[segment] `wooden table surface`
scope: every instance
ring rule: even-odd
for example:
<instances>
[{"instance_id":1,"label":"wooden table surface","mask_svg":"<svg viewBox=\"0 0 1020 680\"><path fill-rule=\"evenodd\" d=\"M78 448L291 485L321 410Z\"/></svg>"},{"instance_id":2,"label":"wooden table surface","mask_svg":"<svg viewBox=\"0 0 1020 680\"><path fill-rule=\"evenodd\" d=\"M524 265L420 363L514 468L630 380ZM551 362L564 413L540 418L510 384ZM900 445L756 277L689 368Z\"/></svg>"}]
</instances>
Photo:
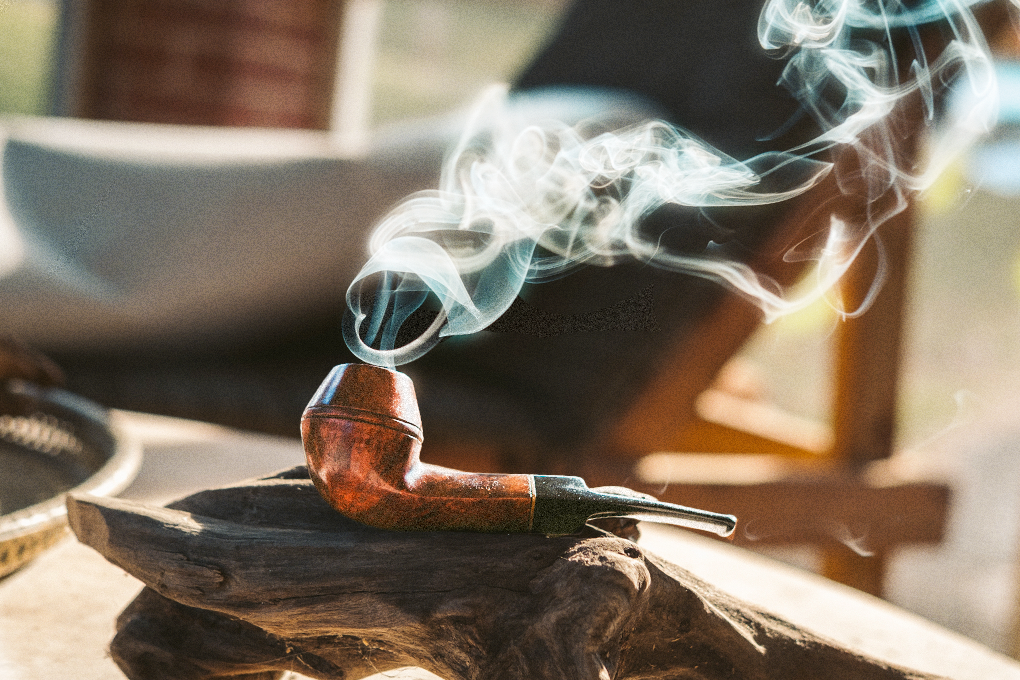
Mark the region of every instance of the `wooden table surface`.
<instances>
[{"instance_id":1,"label":"wooden table surface","mask_svg":"<svg viewBox=\"0 0 1020 680\"><path fill-rule=\"evenodd\" d=\"M960 680L1020 679L1020 665L975 643L882 601L749 552L677 529L645 524L641 544L722 589L771 610L818 633L888 661ZM141 588L140 583L70 537L55 548L0 583L0 680L113 680L124 677L105 653L114 632L115 617ZM116 420L145 446L145 459L137 479L122 496L159 504L200 489L258 476L304 462L299 441L247 434L209 425L143 415L118 413ZM404 677L433 677L420 671L409 671Z\"/></svg>"}]
</instances>

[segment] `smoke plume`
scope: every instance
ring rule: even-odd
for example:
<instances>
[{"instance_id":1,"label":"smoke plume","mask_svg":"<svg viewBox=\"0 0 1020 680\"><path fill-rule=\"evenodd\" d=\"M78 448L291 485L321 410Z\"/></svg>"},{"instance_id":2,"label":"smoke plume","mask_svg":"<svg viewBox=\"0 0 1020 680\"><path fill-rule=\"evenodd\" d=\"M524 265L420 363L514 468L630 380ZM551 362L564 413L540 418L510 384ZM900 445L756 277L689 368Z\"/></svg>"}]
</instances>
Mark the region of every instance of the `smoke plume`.
<instances>
[{"instance_id":1,"label":"smoke plume","mask_svg":"<svg viewBox=\"0 0 1020 680\"><path fill-rule=\"evenodd\" d=\"M555 122L519 121L506 110L504 90L487 91L444 167L438 190L413 194L380 222L369 244L371 256L348 291L343 335L357 357L378 365L394 366L417 359L444 337L479 332L506 312L525 283L555 279L582 265L608 266L628 259L716 281L759 305L768 321L805 306L832 287L882 223L905 208L908 195L929 185L951 158L995 124L997 91L992 60L969 3L951 0L907 4L896 0L770 0L761 11L758 34L762 49L787 63L778 87L786 88L822 131L813 140L791 149L735 160L686 131L657 120L591 137L581 128ZM810 293L794 297L772 280L727 257L711 241L701 253L673 252L639 229L643 218L667 203L694 208L753 206L787 201L803 194L831 175L840 191L865 209L852 215L832 213L827 230L789 250L785 259L808 261L816 284ZM947 38L934 56L922 44L921 28L936 24ZM925 153L910 153L905 142L919 125L924 127ZM408 339L405 323L425 309L432 311ZM910 54L896 53L892 33L907 34ZM912 121L901 114L908 100L920 114ZM948 105L957 99L971 102L966 109Z\"/></svg>"}]
</instances>

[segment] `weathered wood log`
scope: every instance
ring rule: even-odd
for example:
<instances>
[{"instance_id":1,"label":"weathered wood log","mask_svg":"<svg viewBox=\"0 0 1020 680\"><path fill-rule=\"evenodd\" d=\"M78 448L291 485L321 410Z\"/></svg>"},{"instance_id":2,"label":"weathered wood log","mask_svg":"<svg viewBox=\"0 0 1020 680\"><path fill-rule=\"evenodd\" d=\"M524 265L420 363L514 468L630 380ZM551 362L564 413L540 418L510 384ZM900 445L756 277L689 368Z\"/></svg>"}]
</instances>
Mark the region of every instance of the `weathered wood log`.
<instances>
[{"instance_id":1,"label":"weathered wood log","mask_svg":"<svg viewBox=\"0 0 1020 680\"><path fill-rule=\"evenodd\" d=\"M79 538L148 586L120 616L110 653L129 678L270 680L288 669L316 679L353 679L404 666L418 666L450 680L577 680L698 678L883 680L932 677L867 658L727 595L629 541L591 527L581 536L547 538L543 536L379 531L356 523L331 510L300 468L280 475L240 486L201 492L161 509L120 500L77 497L68 499L70 524Z\"/></svg>"}]
</instances>

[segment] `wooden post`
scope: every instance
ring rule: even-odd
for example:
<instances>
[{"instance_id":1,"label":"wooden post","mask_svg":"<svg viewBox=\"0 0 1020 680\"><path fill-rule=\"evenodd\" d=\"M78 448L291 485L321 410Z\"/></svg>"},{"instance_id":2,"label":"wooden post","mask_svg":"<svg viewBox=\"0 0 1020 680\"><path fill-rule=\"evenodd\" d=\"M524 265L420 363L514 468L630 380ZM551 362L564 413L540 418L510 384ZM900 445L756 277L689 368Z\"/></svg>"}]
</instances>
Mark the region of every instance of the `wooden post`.
<instances>
[{"instance_id":1,"label":"wooden post","mask_svg":"<svg viewBox=\"0 0 1020 680\"><path fill-rule=\"evenodd\" d=\"M831 456L835 464L850 473L859 473L868 463L892 456L895 439L895 423L911 243L915 210L912 203L879 228L877 244L870 244L858 257L839 284L845 308L852 311L867 298L876 280L877 267L884 266L885 279L873 302L862 315L847 319L839 326L836 390L834 401L834 438ZM881 597L885 561L878 556L862 557L844 548L825 548L822 554L822 574Z\"/></svg>"}]
</instances>

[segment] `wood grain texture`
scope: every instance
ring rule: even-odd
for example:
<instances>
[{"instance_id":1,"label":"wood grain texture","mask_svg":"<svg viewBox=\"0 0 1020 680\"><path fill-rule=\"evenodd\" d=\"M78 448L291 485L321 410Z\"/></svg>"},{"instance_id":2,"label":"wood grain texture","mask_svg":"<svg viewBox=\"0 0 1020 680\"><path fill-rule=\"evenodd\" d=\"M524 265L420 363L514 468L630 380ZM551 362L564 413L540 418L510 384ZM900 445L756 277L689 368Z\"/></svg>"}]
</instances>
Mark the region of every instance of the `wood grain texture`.
<instances>
[{"instance_id":1,"label":"wood grain texture","mask_svg":"<svg viewBox=\"0 0 1020 680\"><path fill-rule=\"evenodd\" d=\"M68 499L70 524L79 538L148 586L120 617L110 652L129 678L234 678L269 680L290 669L316 679L354 679L410 664L451 680L575 680L695 678L798 679L832 678L867 680L932 677L892 667L835 644L717 590L678 567L621 538L590 527L583 535L554 538L518 535L378 531L358 524L333 511L319 496L302 467L282 475L239 486L201 492L162 509L118 500L77 497Z\"/></svg>"}]
</instances>

